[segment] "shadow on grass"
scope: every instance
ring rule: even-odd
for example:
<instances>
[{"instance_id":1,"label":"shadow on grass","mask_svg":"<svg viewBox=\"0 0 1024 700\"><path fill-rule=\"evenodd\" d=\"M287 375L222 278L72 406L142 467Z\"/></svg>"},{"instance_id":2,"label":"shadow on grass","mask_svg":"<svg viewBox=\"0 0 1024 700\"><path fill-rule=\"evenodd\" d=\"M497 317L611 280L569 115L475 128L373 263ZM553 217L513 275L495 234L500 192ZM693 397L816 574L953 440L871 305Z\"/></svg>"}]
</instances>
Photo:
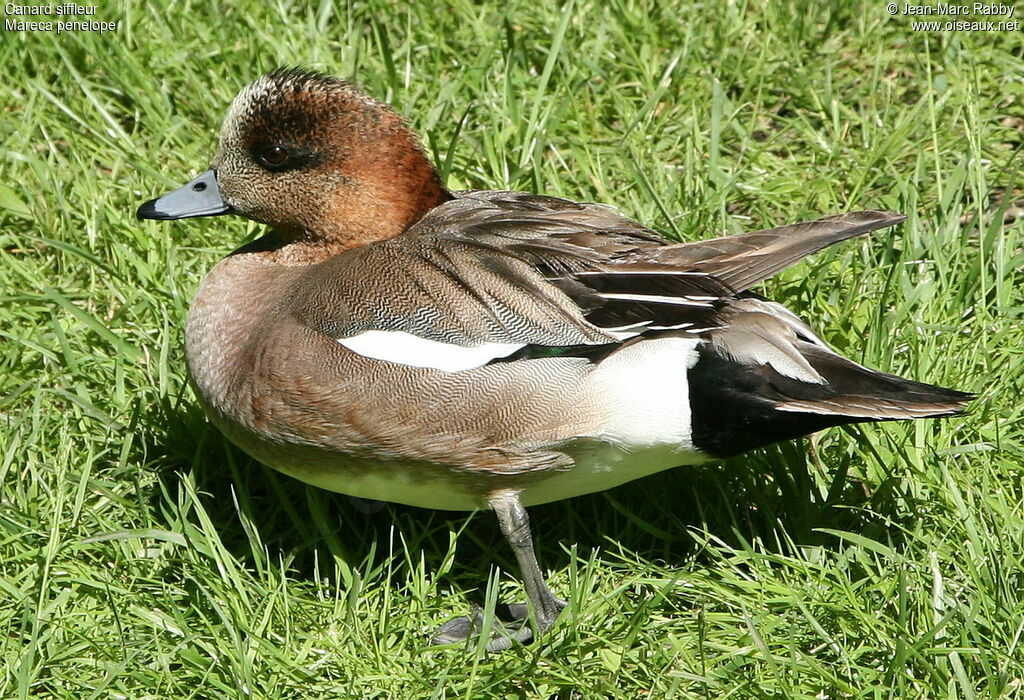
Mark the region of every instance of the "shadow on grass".
<instances>
[{"instance_id":1,"label":"shadow on grass","mask_svg":"<svg viewBox=\"0 0 1024 700\"><path fill-rule=\"evenodd\" d=\"M667 470L608 491L529 508L538 556L543 569L558 571L570 565L572 546L583 559L595 549L627 553L628 557L683 568L701 564L702 554L693 530L705 531L727 546L739 549L755 541L763 551L786 554L803 545L833 546L837 540L819 529L843 530L898 544L902 528L895 526L910 518L915 509L910 496L899 491L896 478L869 490L849 473L856 470L849 455L839 448L821 457L829 471L820 467L801 441L775 446L723 462ZM428 571L439 566L448 551L451 530L459 531L457 556L444 580L456 591L476 590L470 596L482 599L489 569L496 565L508 572L519 572L491 514L438 511L358 499L312 487L263 467L229 443L203 417L200 409L194 405L154 407L144 424L165 426L146 448L162 487L151 494L151 512L172 524L182 499L185 478L193 479L203 505L224 546L244 566L251 569L262 547L273 561L284 560L292 576L323 582L332 578L335 568L325 564L337 556L350 568L363 572L378 567L403 543L411 557L396 556L389 568L395 585L406 578L403 569L422 556ZM251 523L257 539L247 533L243 520Z\"/></svg>"}]
</instances>

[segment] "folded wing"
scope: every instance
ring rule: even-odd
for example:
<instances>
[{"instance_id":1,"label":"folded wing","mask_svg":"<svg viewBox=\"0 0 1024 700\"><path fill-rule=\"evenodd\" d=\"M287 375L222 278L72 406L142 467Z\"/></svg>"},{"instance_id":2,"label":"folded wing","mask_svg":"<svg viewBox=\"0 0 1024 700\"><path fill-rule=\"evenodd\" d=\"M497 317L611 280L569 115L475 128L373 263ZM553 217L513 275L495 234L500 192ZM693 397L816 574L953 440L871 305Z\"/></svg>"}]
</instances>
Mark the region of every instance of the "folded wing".
<instances>
[{"instance_id":1,"label":"folded wing","mask_svg":"<svg viewBox=\"0 0 1024 700\"><path fill-rule=\"evenodd\" d=\"M356 249L320 264L305 280L305 288L316 290L316 299L300 307L303 322L358 353L384 360L451 371L471 368L533 348L587 354L589 347L610 347L645 333L677 329L697 334L721 326L721 309L742 291L809 254L842 240L896 223L904 218L890 212L861 212L707 241L670 245L651 231L605 207L530 194L471 190L432 211L402 236Z\"/></svg>"}]
</instances>

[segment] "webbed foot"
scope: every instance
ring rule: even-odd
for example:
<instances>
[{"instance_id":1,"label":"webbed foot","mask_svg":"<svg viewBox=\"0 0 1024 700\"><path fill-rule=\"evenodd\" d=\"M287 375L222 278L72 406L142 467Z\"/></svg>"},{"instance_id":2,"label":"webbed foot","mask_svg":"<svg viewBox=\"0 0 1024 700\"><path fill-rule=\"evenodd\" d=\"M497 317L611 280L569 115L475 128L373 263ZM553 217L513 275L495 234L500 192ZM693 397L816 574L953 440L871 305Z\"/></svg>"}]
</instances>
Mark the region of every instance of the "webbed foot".
<instances>
[{"instance_id":1,"label":"webbed foot","mask_svg":"<svg viewBox=\"0 0 1024 700\"><path fill-rule=\"evenodd\" d=\"M503 651L518 643L528 643L538 636L549 630L567 603L553 594L547 585L536 559L528 516L516 492L500 491L491 495L489 502L496 514L503 534L514 552L522 574L524 586L534 614L535 625L529 625L529 608L525 603L498 606L491 637L487 644L487 651ZM440 627L432 637L433 644L450 644L464 641L480 634L484 624L481 608L474 606L470 616L452 619Z\"/></svg>"},{"instance_id":2,"label":"webbed foot","mask_svg":"<svg viewBox=\"0 0 1024 700\"><path fill-rule=\"evenodd\" d=\"M518 643L528 643L534 639L534 629L529 623L529 610L527 605L523 603L499 605L496 614L497 618L491 628L491 637L487 644L487 650L493 652L506 650ZM469 616L453 618L437 629L431 638L431 644L444 645L463 642L481 634L483 630L483 610L479 607L474 605ZM538 614L537 626L539 634L543 634L553 624L561 610L566 607L566 602L552 595L544 607L544 614Z\"/></svg>"}]
</instances>

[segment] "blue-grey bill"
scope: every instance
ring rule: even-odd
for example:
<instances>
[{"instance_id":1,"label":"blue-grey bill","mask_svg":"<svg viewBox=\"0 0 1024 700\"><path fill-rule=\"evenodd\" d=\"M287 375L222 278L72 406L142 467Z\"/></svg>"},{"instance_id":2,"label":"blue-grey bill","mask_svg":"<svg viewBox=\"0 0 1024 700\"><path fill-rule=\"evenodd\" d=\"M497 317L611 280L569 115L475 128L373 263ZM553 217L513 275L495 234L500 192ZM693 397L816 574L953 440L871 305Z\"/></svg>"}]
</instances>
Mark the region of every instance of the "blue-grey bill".
<instances>
[{"instance_id":1,"label":"blue-grey bill","mask_svg":"<svg viewBox=\"0 0 1024 700\"><path fill-rule=\"evenodd\" d=\"M147 219L168 220L209 216L231 213L232 209L223 199L219 189L215 170L209 169L184 186L155 199L149 201L140 206L137 211L137 219Z\"/></svg>"}]
</instances>

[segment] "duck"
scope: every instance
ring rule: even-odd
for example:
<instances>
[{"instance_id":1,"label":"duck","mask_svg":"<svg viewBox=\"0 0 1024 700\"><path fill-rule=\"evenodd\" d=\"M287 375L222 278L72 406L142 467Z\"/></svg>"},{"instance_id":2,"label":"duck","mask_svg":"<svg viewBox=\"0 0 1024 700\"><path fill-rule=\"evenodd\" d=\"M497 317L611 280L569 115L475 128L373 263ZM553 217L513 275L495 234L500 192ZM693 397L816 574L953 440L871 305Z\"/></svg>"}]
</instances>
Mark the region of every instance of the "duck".
<instances>
[{"instance_id":1,"label":"duck","mask_svg":"<svg viewBox=\"0 0 1024 700\"><path fill-rule=\"evenodd\" d=\"M901 223L906 217L892 211L862 210L738 235L675 244L605 205L505 190L449 191L404 118L348 81L306 69L275 69L243 88L227 109L212 166L182 187L139 206L138 219L172 220L233 214L264 224L267 231L218 262L201 283L188 312L184 335L189 380L210 423L256 461L315 486L356 497L451 511L493 510L519 567L528 603L509 606L515 618L485 641L493 652L537 639L553 626L567 602L553 593L536 558L527 507L600 491L664 470L718 460L843 424L950 416L962 412L973 395L869 369L840 355L791 310L752 291L753 286L827 246ZM480 635L479 611L444 622L430 640L447 645Z\"/></svg>"}]
</instances>

